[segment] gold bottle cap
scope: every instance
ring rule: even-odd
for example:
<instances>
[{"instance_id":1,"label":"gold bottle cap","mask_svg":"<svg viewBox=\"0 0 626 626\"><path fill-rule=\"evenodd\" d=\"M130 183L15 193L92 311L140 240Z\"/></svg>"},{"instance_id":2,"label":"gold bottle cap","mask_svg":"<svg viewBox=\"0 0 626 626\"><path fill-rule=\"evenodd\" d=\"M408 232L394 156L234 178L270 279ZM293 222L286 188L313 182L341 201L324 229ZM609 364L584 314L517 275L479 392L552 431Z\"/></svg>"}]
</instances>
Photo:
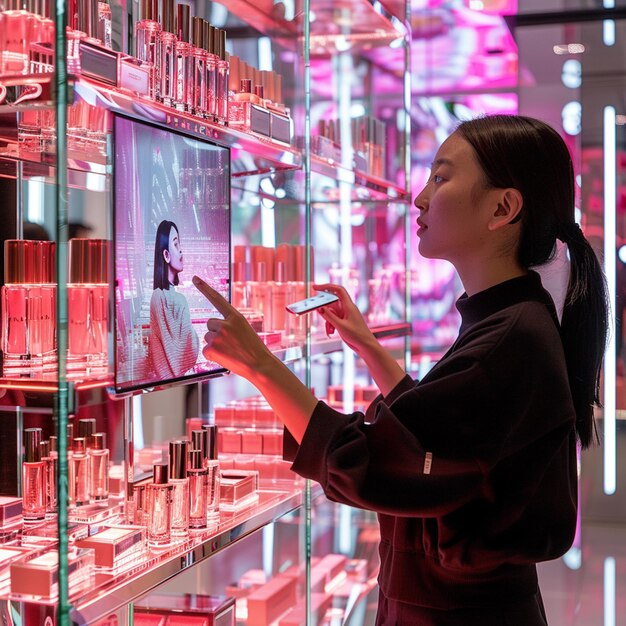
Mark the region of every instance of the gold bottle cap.
<instances>
[{"instance_id":1,"label":"gold bottle cap","mask_svg":"<svg viewBox=\"0 0 626 626\"><path fill-rule=\"evenodd\" d=\"M78 422L78 437L87 438L95 432L96 428L96 418L81 418Z\"/></svg>"},{"instance_id":2,"label":"gold bottle cap","mask_svg":"<svg viewBox=\"0 0 626 626\"><path fill-rule=\"evenodd\" d=\"M153 484L168 484L168 464L153 464Z\"/></svg>"},{"instance_id":3,"label":"gold bottle cap","mask_svg":"<svg viewBox=\"0 0 626 626\"><path fill-rule=\"evenodd\" d=\"M90 435L88 439L89 447L93 450L102 450L106 449L106 433L102 432L97 432L99 433L94 433Z\"/></svg>"},{"instance_id":4,"label":"gold bottle cap","mask_svg":"<svg viewBox=\"0 0 626 626\"><path fill-rule=\"evenodd\" d=\"M40 444L42 440L42 428L29 428L24 430L25 460L25 462L36 462L40 461Z\"/></svg>"},{"instance_id":5,"label":"gold bottle cap","mask_svg":"<svg viewBox=\"0 0 626 626\"><path fill-rule=\"evenodd\" d=\"M42 284L52 284L57 282L56 263L56 243L51 241L37 241L35 244L35 260L36 272L38 276L38 282Z\"/></svg>"},{"instance_id":6,"label":"gold bottle cap","mask_svg":"<svg viewBox=\"0 0 626 626\"><path fill-rule=\"evenodd\" d=\"M36 282L35 260L35 242L28 240L6 240L4 246L4 280L5 284L33 283Z\"/></svg>"},{"instance_id":7,"label":"gold bottle cap","mask_svg":"<svg viewBox=\"0 0 626 626\"><path fill-rule=\"evenodd\" d=\"M189 465L190 469L202 469L203 467L204 460L202 451L198 449L194 449L189 451Z\"/></svg>"},{"instance_id":8,"label":"gold bottle cap","mask_svg":"<svg viewBox=\"0 0 626 626\"><path fill-rule=\"evenodd\" d=\"M109 242L103 239L78 238L69 240L69 283L75 283L106 284L108 280Z\"/></svg>"},{"instance_id":9,"label":"gold bottle cap","mask_svg":"<svg viewBox=\"0 0 626 626\"><path fill-rule=\"evenodd\" d=\"M205 454L207 459L212 460L218 459L218 429L217 425L213 424L204 424L203 429L207 432L206 449Z\"/></svg>"},{"instance_id":10,"label":"gold bottle cap","mask_svg":"<svg viewBox=\"0 0 626 626\"><path fill-rule=\"evenodd\" d=\"M73 439L73 449L74 453L85 453L86 451L86 441L84 437L77 437Z\"/></svg>"},{"instance_id":11,"label":"gold bottle cap","mask_svg":"<svg viewBox=\"0 0 626 626\"><path fill-rule=\"evenodd\" d=\"M178 41L189 42L190 30L190 9L189 5L182 4L178 4L177 9L177 24L176 28L177 34Z\"/></svg>"},{"instance_id":12,"label":"gold bottle cap","mask_svg":"<svg viewBox=\"0 0 626 626\"><path fill-rule=\"evenodd\" d=\"M182 479L187 477L187 454L188 444L187 440L169 441L169 475L171 479Z\"/></svg>"}]
</instances>

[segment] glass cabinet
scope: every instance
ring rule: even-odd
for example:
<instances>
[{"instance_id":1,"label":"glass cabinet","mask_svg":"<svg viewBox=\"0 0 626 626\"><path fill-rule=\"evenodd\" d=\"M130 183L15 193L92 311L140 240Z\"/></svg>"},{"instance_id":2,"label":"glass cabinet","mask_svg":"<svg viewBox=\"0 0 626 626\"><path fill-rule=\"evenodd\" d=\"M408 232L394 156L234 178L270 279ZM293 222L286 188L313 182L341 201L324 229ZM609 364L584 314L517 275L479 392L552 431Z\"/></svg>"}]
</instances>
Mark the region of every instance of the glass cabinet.
<instances>
[{"instance_id":1,"label":"glass cabinet","mask_svg":"<svg viewBox=\"0 0 626 626\"><path fill-rule=\"evenodd\" d=\"M282 425L255 388L201 355L206 321L217 314L192 285L196 273L233 302L276 355L322 400L343 411L362 410L377 393L365 368L315 314L295 316L285 306L315 293L312 285L332 282L346 286L378 337L408 368L410 315L407 263L409 256L409 28L406 2L284 2L137 0L0 0L0 193L3 201L0 414L0 616L10 624L281 624L366 624L375 613L377 525L372 514L329 503L318 486L296 476L282 457Z\"/></svg>"}]
</instances>

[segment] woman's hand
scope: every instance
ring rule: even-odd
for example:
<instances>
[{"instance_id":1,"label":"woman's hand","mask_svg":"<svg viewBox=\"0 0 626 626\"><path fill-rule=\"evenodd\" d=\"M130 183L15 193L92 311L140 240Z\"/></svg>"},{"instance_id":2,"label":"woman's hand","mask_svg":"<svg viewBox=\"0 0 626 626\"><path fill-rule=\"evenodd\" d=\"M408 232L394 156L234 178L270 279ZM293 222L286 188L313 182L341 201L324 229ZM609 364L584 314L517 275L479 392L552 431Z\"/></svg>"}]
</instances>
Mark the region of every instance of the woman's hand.
<instances>
[{"instance_id":1,"label":"woman's hand","mask_svg":"<svg viewBox=\"0 0 626 626\"><path fill-rule=\"evenodd\" d=\"M244 317L218 292L196 275L192 280L196 287L222 315L225 319L211 318L207 321L207 332L204 337L206 344L203 349L203 355L209 360L217 362L232 372L250 380L262 360L273 356Z\"/></svg>"},{"instance_id":2,"label":"woman's hand","mask_svg":"<svg viewBox=\"0 0 626 626\"><path fill-rule=\"evenodd\" d=\"M333 284L316 284L312 287L317 290L330 292L338 296L339 301L318 309L320 314L326 322L326 331L329 336L336 330L344 342L356 353L362 356L366 348L378 343L362 315L352 300L344 287Z\"/></svg>"}]
</instances>

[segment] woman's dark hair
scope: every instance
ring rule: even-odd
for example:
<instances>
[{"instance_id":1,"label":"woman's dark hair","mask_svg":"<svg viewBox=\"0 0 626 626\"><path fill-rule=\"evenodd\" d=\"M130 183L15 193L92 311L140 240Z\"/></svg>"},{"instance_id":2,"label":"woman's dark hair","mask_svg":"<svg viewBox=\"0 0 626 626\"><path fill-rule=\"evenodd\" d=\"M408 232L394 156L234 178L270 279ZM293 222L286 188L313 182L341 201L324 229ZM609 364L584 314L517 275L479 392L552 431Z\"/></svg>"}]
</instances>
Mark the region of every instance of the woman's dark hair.
<instances>
[{"instance_id":1,"label":"woman's dark hair","mask_svg":"<svg viewBox=\"0 0 626 626\"><path fill-rule=\"evenodd\" d=\"M574 209L575 195L573 166L567 146L558 133L544 122L524 116L494 115L479 118L461 123L457 131L473 148L489 185L498 188L515 188L522 194L521 231L517 259L526 268L547 262L554 255L556 238L568 244L571 263L570 276L561 325L561 334L576 415L576 430L582 446L586 447L598 439L593 414L594 404L600 406L599 390L600 374L608 333L608 306L606 281L596 255L575 221Z\"/></svg>"},{"instance_id":2,"label":"woman's dark hair","mask_svg":"<svg viewBox=\"0 0 626 626\"><path fill-rule=\"evenodd\" d=\"M178 229L175 223L164 219L159 225L157 229L156 236L154 254L154 264L153 289L161 289L166 290L170 287L168 267L163 255L163 251L169 249L169 239L172 227L179 233ZM179 281L177 274L174 279L174 285L178 285Z\"/></svg>"}]
</instances>

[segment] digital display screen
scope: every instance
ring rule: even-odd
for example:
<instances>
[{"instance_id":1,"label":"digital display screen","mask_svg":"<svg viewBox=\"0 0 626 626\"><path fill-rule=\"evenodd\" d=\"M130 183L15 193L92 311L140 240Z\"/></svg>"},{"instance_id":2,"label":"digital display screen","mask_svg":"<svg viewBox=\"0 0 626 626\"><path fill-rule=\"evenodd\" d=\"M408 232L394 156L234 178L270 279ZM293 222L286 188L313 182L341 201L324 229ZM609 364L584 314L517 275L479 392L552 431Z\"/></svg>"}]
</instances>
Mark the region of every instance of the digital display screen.
<instances>
[{"instance_id":1,"label":"digital display screen","mask_svg":"<svg viewBox=\"0 0 626 626\"><path fill-rule=\"evenodd\" d=\"M213 143L116 115L114 126L114 173L115 355L115 392L122 393L208 376L225 371L218 364L206 360L202 354L207 318L220 316L191 282L195 273L229 299L230 269L230 153L228 149Z\"/></svg>"}]
</instances>

